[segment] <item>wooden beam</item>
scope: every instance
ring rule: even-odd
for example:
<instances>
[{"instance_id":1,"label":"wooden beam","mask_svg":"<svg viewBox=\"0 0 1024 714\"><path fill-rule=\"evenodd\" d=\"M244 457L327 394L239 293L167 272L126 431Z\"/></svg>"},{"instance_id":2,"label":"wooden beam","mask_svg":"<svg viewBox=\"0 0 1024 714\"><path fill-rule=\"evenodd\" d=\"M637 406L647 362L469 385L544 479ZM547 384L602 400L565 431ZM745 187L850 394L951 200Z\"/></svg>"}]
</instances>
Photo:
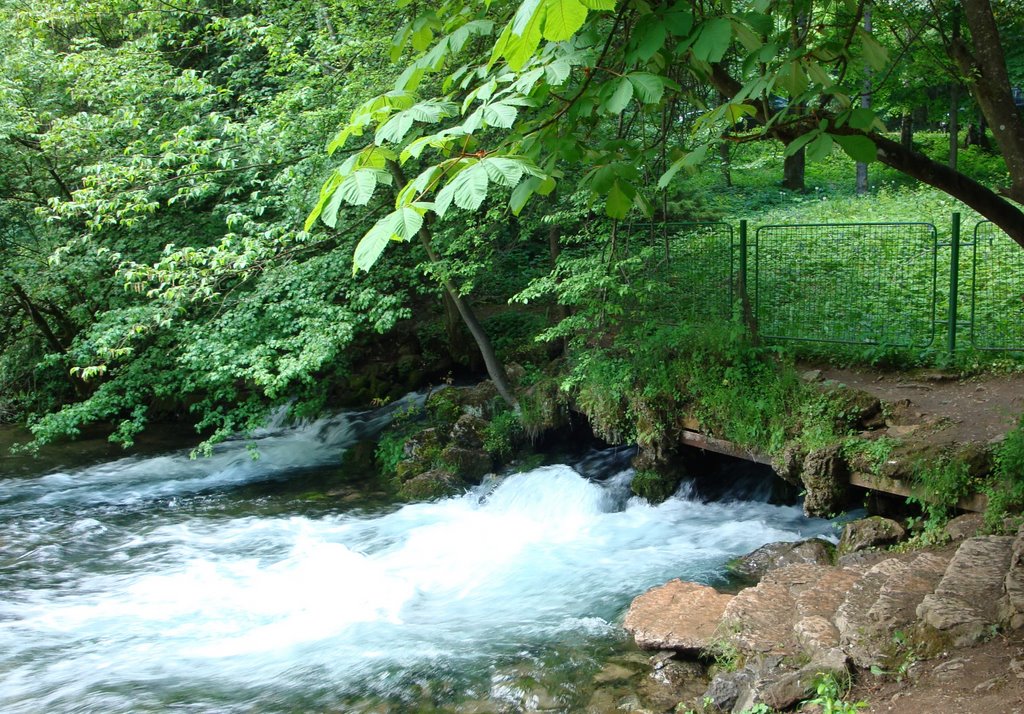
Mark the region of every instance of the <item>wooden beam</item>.
<instances>
[{"instance_id":1,"label":"wooden beam","mask_svg":"<svg viewBox=\"0 0 1024 714\"><path fill-rule=\"evenodd\" d=\"M729 441L708 436L693 430L683 430L681 437L684 444L705 450L730 456L761 464L771 465L772 460L763 454L743 448Z\"/></svg>"},{"instance_id":2,"label":"wooden beam","mask_svg":"<svg viewBox=\"0 0 1024 714\"><path fill-rule=\"evenodd\" d=\"M880 476L858 472L853 472L850 477L850 484L859 487L906 497L911 497L926 502L935 502L933 498L921 486L913 486L902 481ZM987 507L987 495L976 493L960 499L956 505L960 509L968 511L979 512L985 511Z\"/></svg>"}]
</instances>

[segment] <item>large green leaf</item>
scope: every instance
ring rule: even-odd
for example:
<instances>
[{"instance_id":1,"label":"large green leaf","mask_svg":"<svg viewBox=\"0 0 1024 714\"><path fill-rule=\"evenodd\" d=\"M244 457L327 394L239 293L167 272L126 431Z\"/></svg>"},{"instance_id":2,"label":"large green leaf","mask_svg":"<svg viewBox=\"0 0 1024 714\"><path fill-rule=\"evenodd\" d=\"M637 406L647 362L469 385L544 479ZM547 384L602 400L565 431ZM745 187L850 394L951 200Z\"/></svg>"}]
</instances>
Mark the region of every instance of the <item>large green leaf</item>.
<instances>
[{"instance_id":1,"label":"large green leaf","mask_svg":"<svg viewBox=\"0 0 1024 714\"><path fill-rule=\"evenodd\" d=\"M732 31L732 26L730 20L723 18L714 18L703 23L700 27L699 35L691 48L695 59L711 62L718 62L723 58L729 47Z\"/></svg>"},{"instance_id":2,"label":"large green leaf","mask_svg":"<svg viewBox=\"0 0 1024 714\"><path fill-rule=\"evenodd\" d=\"M512 127L517 116L518 110L513 106L504 102L494 102L496 103L487 104L482 107L481 117L488 125L499 128L508 128Z\"/></svg>"},{"instance_id":3,"label":"large green leaf","mask_svg":"<svg viewBox=\"0 0 1024 714\"><path fill-rule=\"evenodd\" d=\"M634 27L632 40L635 47L633 57L645 62L651 59L664 45L666 37L666 28L660 18L652 13L641 18Z\"/></svg>"},{"instance_id":4,"label":"large green leaf","mask_svg":"<svg viewBox=\"0 0 1024 714\"><path fill-rule=\"evenodd\" d=\"M413 239L423 224L422 209L407 206L403 206L377 221L375 225L364 235L357 245L353 256L354 272L360 270L369 271L378 259L390 240L408 241Z\"/></svg>"},{"instance_id":5,"label":"large green leaf","mask_svg":"<svg viewBox=\"0 0 1024 714\"><path fill-rule=\"evenodd\" d=\"M888 59L888 50L882 45L868 32L860 30L861 42L865 59L868 65L873 69L877 71L882 69L886 66Z\"/></svg>"},{"instance_id":6,"label":"large green leaf","mask_svg":"<svg viewBox=\"0 0 1024 714\"><path fill-rule=\"evenodd\" d=\"M522 160L506 157L491 157L481 160L481 164L487 173L489 180L497 184L512 187L518 184L525 172Z\"/></svg>"},{"instance_id":7,"label":"large green leaf","mask_svg":"<svg viewBox=\"0 0 1024 714\"><path fill-rule=\"evenodd\" d=\"M464 168L451 179L437 194L434 202L435 206L435 212L442 218L453 203L457 206L469 210L477 210L487 195L489 180L486 167L482 167L479 160L473 159L463 163Z\"/></svg>"},{"instance_id":8,"label":"large green leaf","mask_svg":"<svg viewBox=\"0 0 1024 714\"><path fill-rule=\"evenodd\" d=\"M833 140L831 136L825 133L821 133L812 141L806 146L806 159L811 162L821 161L831 153L833 146Z\"/></svg>"},{"instance_id":9,"label":"large green leaf","mask_svg":"<svg viewBox=\"0 0 1024 714\"><path fill-rule=\"evenodd\" d=\"M588 11L586 7L577 0L546 0L545 4L546 18L544 23L543 38L552 41L564 41L572 37L582 26L586 19Z\"/></svg>"},{"instance_id":10,"label":"large green leaf","mask_svg":"<svg viewBox=\"0 0 1024 714\"><path fill-rule=\"evenodd\" d=\"M394 212L380 219L363 237L356 246L353 257L353 272L360 270L369 271L378 259L394 233L393 229L394 223Z\"/></svg>"},{"instance_id":11,"label":"large green leaf","mask_svg":"<svg viewBox=\"0 0 1024 714\"><path fill-rule=\"evenodd\" d=\"M693 13L687 6L682 3L678 3L667 11L663 17L664 25L668 32L677 37L685 37L689 35L692 29L694 21Z\"/></svg>"},{"instance_id":12,"label":"large green leaf","mask_svg":"<svg viewBox=\"0 0 1024 714\"><path fill-rule=\"evenodd\" d=\"M372 197L377 184L377 172L373 169L360 169L349 175L340 185L336 193L344 201L353 205L366 205Z\"/></svg>"},{"instance_id":13,"label":"large green leaf","mask_svg":"<svg viewBox=\"0 0 1024 714\"><path fill-rule=\"evenodd\" d=\"M633 85L627 77L623 77L618 80L614 90L608 98L603 104L603 108L609 113L614 114L621 114L632 98L633 94Z\"/></svg>"},{"instance_id":14,"label":"large green leaf","mask_svg":"<svg viewBox=\"0 0 1024 714\"><path fill-rule=\"evenodd\" d=\"M606 200L606 213L609 217L617 219L622 219L626 217L633 204L636 192L630 184L616 180L612 185Z\"/></svg>"},{"instance_id":15,"label":"large green leaf","mask_svg":"<svg viewBox=\"0 0 1024 714\"><path fill-rule=\"evenodd\" d=\"M641 102L648 104L658 103L661 99L665 88L664 80L661 76L650 73L642 72L633 72L626 76L635 91L635 93Z\"/></svg>"},{"instance_id":16,"label":"large green leaf","mask_svg":"<svg viewBox=\"0 0 1024 714\"><path fill-rule=\"evenodd\" d=\"M407 110L397 113L393 116L378 129L375 135L375 143L380 144L387 142L397 143L401 142L414 123L414 116Z\"/></svg>"},{"instance_id":17,"label":"large green leaf","mask_svg":"<svg viewBox=\"0 0 1024 714\"><path fill-rule=\"evenodd\" d=\"M845 153L857 162L869 163L877 160L877 148L874 142L870 138L860 135L833 135L833 139L838 143Z\"/></svg>"}]
</instances>

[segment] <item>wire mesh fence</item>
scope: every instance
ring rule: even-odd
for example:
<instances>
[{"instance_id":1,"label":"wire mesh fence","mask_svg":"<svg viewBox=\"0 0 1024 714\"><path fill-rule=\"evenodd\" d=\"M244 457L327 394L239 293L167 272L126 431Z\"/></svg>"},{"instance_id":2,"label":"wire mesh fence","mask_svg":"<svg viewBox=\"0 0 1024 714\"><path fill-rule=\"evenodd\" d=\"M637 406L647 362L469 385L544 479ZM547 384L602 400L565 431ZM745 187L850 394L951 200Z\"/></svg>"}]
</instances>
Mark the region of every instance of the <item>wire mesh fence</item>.
<instances>
[{"instance_id":1,"label":"wire mesh fence","mask_svg":"<svg viewBox=\"0 0 1024 714\"><path fill-rule=\"evenodd\" d=\"M986 221L977 224L974 230L971 290L970 331L971 343L977 350L1024 351L1024 252L1018 244L992 223Z\"/></svg>"},{"instance_id":2,"label":"wire mesh fence","mask_svg":"<svg viewBox=\"0 0 1024 714\"><path fill-rule=\"evenodd\" d=\"M888 223L773 225L759 226L747 246L745 225L742 221L738 240L730 223L648 223L631 226L628 232L629 249L643 256L641 268L653 293L638 303L636 308L656 312L660 321L670 323L728 319L738 313L739 286L743 270L760 337L767 341L799 341L919 349L938 346L937 338L944 336L947 349L968 346L981 350L1024 351L1024 250L989 221L976 224L972 237L961 242L958 215L950 226L943 226L942 235L933 223Z\"/></svg>"},{"instance_id":3,"label":"wire mesh fence","mask_svg":"<svg viewBox=\"0 0 1024 714\"><path fill-rule=\"evenodd\" d=\"M728 319L732 313L737 254L732 225L724 223L647 223L633 226L630 232L630 242L634 249L642 247L645 258L645 269L658 286L658 294L649 298L648 303L653 302L662 313L661 319L671 322L689 322L705 319Z\"/></svg>"},{"instance_id":4,"label":"wire mesh fence","mask_svg":"<svg viewBox=\"0 0 1024 714\"><path fill-rule=\"evenodd\" d=\"M872 224L776 225L758 227L753 244L753 297L755 314L762 339L793 340L901 347L926 347L934 340L937 251L937 229L930 223L882 223Z\"/></svg>"}]
</instances>

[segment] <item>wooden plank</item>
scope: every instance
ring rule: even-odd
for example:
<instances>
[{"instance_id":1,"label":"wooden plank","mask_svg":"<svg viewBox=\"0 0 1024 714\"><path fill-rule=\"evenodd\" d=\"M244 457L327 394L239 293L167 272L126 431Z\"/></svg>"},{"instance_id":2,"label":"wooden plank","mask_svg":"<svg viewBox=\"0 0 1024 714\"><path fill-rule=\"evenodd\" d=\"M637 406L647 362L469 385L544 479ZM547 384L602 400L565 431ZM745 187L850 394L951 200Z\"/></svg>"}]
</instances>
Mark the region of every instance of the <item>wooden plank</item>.
<instances>
[{"instance_id":1,"label":"wooden plank","mask_svg":"<svg viewBox=\"0 0 1024 714\"><path fill-rule=\"evenodd\" d=\"M757 463L768 465L772 463L770 458L760 453L742 448L729 441L708 436L696 431L682 430L682 441L687 445Z\"/></svg>"},{"instance_id":2,"label":"wooden plank","mask_svg":"<svg viewBox=\"0 0 1024 714\"><path fill-rule=\"evenodd\" d=\"M934 501L921 486L913 486L902 481L880 476L858 472L853 472L850 477L850 484L859 487L906 497L913 497L921 501L930 502ZM959 509L976 512L984 512L987 507L987 495L976 493L960 499L956 504Z\"/></svg>"}]
</instances>

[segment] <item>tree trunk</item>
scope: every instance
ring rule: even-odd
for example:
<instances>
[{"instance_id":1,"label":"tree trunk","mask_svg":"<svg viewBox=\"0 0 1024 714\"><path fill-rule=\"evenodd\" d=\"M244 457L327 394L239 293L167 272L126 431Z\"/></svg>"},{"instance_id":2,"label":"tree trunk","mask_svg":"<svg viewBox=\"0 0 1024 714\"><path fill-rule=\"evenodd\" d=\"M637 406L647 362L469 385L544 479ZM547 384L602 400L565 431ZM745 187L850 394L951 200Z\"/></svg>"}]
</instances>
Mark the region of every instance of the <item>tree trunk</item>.
<instances>
[{"instance_id":1,"label":"tree trunk","mask_svg":"<svg viewBox=\"0 0 1024 714\"><path fill-rule=\"evenodd\" d=\"M518 412L519 406L514 396L513 389L504 367L495 352L492 344L469 303L461 295L457 285L448 277L441 281L443 289L454 304L459 314L474 340L482 356L488 375L494 384L499 394L509 407ZM418 231L418 237L431 263L439 263L440 259L431 246L431 235L425 221ZM407 182L401 167L396 161L388 160L388 166L396 182L395 191L399 191Z\"/></svg>"},{"instance_id":2,"label":"tree trunk","mask_svg":"<svg viewBox=\"0 0 1024 714\"><path fill-rule=\"evenodd\" d=\"M868 191L868 165L864 162L856 162L856 193L859 195L865 195ZM863 83L863 91L860 103L861 108L870 109L871 105L871 97L872 85L870 68L865 68L865 77ZM872 30L871 7L867 6L864 11L864 18L863 23L865 32L870 33Z\"/></svg>"},{"instance_id":3,"label":"tree trunk","mask_svg":"<svg viewBox=\"0 0 1024 714\"><path fill-rule=\"evenodd\" d=\"M950 89L949 128L948 146L949 144L948 160L948 164L952 169L956 170L958 165L959 131L959 119L960 85L956 82L952 82Z\"/></svg>"},{"instance_id":4,"label":"tree trunk","mask_svg":"<svg viewBox=\"0 0 1024 714\"><path fill-rule=\"evenodd\" d=\"M1005 191L1014 200L1024 203L1024 120L1014 102L1004 53L998 29L989 0L962 0L965 18L971 34L973 53L960 38L953 42L950 53L964 75L972 94L993 132L994 138L1006 163L1012 185Z\"/></svg>"},{"instance_id":5,"label":"tree trunk","mask_svg":"<svg viewBox=\"0 0 1024 714\"><path fill-rule=\"evenodd\" d=\"M728 141L721 141L719 145L719 154L721 161L722 172L724 183L726 187L732 187L731 168L730 147Z\"/></svg>"},{"instance_id":6,"label":"tree trunk","mask_svg":"<svg viewBox=\"0 0 1024 714\"><path fill-rule=\"evenodd\" d=\"M805 150L802 148L794 154L786 157L784 161L782 186L787 189L798 191L805 191Z\"/></svg>"},{"instance_id":7,"label":"tree trunk","mask_svg":"<svg viewBox=\"0 0 1024 714\"><path fill-rule=\"evenodd\" d=\"M51 328L43 315L18 282L11 280L10 285L26 314L42 335L52 351L61 354L66 354L66 349Z\"/></svg>"},{"instance_id":8,"label":"tree trunk","mask_svg":"<svg viewBox=\"0 0 1024 714\"><path fill-rule=\"evenodd\" d=\"M911 112L904 112L901 117L900 132L900 140L901 146L908 151L913 151L913 118Z\"/></svg>"}]
</instances>

